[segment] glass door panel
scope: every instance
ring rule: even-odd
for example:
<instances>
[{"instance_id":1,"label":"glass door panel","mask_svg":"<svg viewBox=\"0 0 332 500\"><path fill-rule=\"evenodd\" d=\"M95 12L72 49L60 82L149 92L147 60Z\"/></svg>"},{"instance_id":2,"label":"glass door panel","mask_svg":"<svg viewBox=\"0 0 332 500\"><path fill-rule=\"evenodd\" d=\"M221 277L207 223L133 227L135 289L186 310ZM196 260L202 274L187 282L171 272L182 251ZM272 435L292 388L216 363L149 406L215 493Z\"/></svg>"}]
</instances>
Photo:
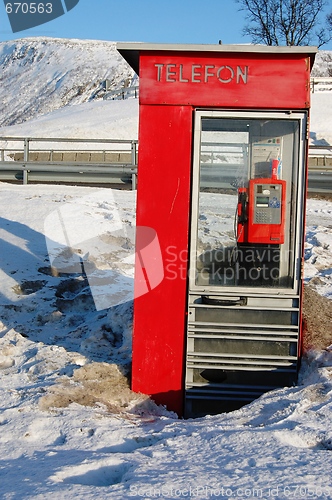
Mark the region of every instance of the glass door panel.
<instances>
[{"instance_id":1,"label":"glass door panel","mask_svg":"<svg viewBox=\"0 0 332 500\"><path fill-rule=\"evenodd\" d=\"M196 126L196 157L194 175L192 240L191 245L191 286L215 289L229 287L257 288L293 289L296 270L296 226L298 202L297 193L301 135L303 115L299 113L293 120L284 114L277 118L257 114L253 117L227 117L205 116L202 111Z\"/></svg>"}]
</instances>

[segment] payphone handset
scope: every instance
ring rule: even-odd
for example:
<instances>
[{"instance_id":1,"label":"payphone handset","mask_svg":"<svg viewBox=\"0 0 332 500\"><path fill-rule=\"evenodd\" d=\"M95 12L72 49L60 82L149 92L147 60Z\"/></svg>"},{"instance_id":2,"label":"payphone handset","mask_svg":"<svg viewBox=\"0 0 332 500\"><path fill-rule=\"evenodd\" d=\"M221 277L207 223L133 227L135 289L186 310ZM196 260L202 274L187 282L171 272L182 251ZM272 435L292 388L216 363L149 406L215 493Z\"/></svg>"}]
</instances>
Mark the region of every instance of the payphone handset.
<instances>
[{"instance_id":1,"label":"payphone handset","mask_svg":"<svg viewBox=\"0 0 332 500\"><path fill-rule=\"evenodd\" d=\"M273 178L259 178L249 180L248 188L241 188L238 190L237 227L237 243L272 244L280 245L284 243L284 237L286 198L286 181Z\"/></svg>"}]
</instances>

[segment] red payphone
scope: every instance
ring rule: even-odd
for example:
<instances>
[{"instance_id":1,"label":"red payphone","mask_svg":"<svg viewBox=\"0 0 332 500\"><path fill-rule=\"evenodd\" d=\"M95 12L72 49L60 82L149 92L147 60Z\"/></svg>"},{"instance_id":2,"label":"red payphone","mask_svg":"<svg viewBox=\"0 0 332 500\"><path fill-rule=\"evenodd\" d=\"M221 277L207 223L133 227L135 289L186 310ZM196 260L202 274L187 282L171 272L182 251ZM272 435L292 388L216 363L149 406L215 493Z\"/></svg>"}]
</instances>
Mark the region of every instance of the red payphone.
<instances>
[{"instance_id":1,"label":"red payphone","mask_svg":"<svg viewBox=\"0 0 332 500\"><path fill-rule=\"evenodd\" d=\"M250 179L248 189L242 188L238 189L237 240L238 243L284 244L285 211L286 199L286 181L270 178Z\"/></svg>"}]
</instances>

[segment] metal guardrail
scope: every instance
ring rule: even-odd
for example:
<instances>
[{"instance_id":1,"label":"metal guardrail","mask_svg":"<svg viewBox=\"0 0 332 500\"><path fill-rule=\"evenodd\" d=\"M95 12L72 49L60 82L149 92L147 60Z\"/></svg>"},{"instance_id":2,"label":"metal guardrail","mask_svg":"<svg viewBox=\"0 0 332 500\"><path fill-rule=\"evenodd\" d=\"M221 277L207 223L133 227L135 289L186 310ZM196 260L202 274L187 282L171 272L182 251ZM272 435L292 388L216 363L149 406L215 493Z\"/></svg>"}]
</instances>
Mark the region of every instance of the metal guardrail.
<instances>
[{"instance_id":1,"label":"metal guardrail","mask_svg":"<svg viewBox=\"0 0 332 500\"><path fill-rule=\"evenodd\" d=\"M110 99L113 100L123 100L129 98L138 98L139 94L139 86L132 86L130 87L125 87L108 92L104 93L103 99L106 100ZM332 91L332 77L310 77L310 89L313 94L316 91Z\"/></svg>"},{"instance_id":2,"label":"metal guardrail","mask_svg":"<svg viewBox=\"0 0 332 500\"><path fill-rule=\"evenodd\" d=\"M207 143L202 143L202 151L201 160L207 164L216 164L221 162L221 158L226 154L227 154L228 159L233 159L235 162L244 157L247 153L242 143L232 143L220 145L221 144ZM323 169L326 171L332 171L332 145L311 145L309 148L309 170ZM214 150L212 146L216 146Z\"/></svg>"},{"instance_id":3,"label":"metal guardrail","mask_svg":"<svg viewBox=\"0 0 332 500\"><path fill-rule=\"evenodd\" d=\"M115 90L105 93L103 97L103 100L123 100L131 97L132 98L138 98L139 92L139 86L133 86L131 87L127 87L120 89Z\"/></svg>"},{"instance_id":4,"label":"metal guardrail","mask_svg":"<svg viewBox=\"0 0 332 500\"><path fill-rule=\"evenodd\" d=\"M332 145L313 145L309 147L309 171L332 172Z\"/></svg>"},{"instance_id":5,"label":"metal guardrail","mask_svg":"<svg viewBox=\"0 0 332 500\"><path fill-rule=\"evenodd\" d=\"M202 143L201 159L202 165L205 169L204 175L205 187L210 187L214 184L216 185L220 184L221 178L221 172L224 176L225 185L230 182L229 179L233 178L233 172L234 168L241 168L244 164L244 159L248 152L241 143L239 144L234 143L224 144ZM314 145L309 147L308 176L308 191L311 193L317 193L328 194L332 193L332 146L328 145ZM215 172L210 168L213 164L216 168ZM217 170L223 165L222 171ZM227 162L224 160L227 155Z\"/></svg>"},{"instance_id":6,"label":"metal guardrail","mask_svg":"<svg viewBox=\"0 0 332 500\"><path fill-rule=\"evenodd\" d=\"M103 95L103 100L122 100L130 98L138 98L139 94L139 86L133 86L129 87L126 87L107 92ZM313 94L316 91L332 91L332 77L310 77L310 89Z\"/></svg>"},{"instance_id":7,"label":"metal guardrail","mask_svg":"<svg viewBox=\"0 0 332 500\"><path fill-rule=\"evenodd\" d=\"M310 88L312 93L316 92L315 91L315 90L322 91L331 91L332 89L332 78L330 77L311 77L310 80Z\"/></svg>"},{"instance_id":8,"label":"metal guardrail","mask_svg":"<svg viewBox=\"0 0 332 500\"><path fill-rule=\"evenodd\" d=\"M313 154L316 151L322 151L326 150L327 151L332 155L332 145L326 144L324 145L310 145L309 148L309 154Z\"/></svg>"},{"instance_id":9,"label":"metal guardrail","mask_svg":"<svg viewBox=\"0 0 332 500\"><path fill-rule=\"evenodd\" d=\"M12 137L0 137L0 180L19 181L25 184L29 182L65 182L111 184L131 184L132 189L136 189L137 175L137 140L84 139L42 138ZM309 146L309 190L317 189L332 192L332 145ZM222 158L226 151L208 150L208 148L202 151L204 163L222 164ZM239 161L239 156L246 154L243 150L242 144L229 144L224 146L228 149L228 153L234 157L235 163Z\"/></svg>"},{"instance_id":10,"label":"metal guardrail","mask_svg":"<svg viewBox=\"0 0 332 500\"><path fill-rule=\"evenodd\" d=\"M87 139L39 138L13 137L0 137L0 178L6 180L19 180L26 184L30 181L44 181L53 182L58 181L100 183L126 183L131 182L132 189L136 189L137 169L137 140Z\"/></svg>"}]
</instances>

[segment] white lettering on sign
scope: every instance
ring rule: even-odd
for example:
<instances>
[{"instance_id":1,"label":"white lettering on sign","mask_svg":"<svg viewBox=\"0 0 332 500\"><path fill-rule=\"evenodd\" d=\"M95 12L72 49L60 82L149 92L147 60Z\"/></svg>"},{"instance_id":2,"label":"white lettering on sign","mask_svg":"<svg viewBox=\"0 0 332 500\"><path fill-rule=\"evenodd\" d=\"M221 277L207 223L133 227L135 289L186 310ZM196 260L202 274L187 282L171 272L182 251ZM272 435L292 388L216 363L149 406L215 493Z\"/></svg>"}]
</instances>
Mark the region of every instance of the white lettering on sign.
<instances>
[{"instance_id":1,"label":"white lettering on sign","mask_svg":"<svg viewBox=\"0 0 332 500\"><path fill-rule=\"evenodd\" d=\"M158 82L164 81L170 83L174 82L189 83L207 83L214 79L224 84L230 83L234 81L237 84L242 83L247 84L249 71L247 66L238 66L234 67L227 65L216 66L212 65L193 64L190 66L185 66L182 64L166 64L156 63L155 65L156 71L156 78Z\"/></svg>"}]
</instances>

